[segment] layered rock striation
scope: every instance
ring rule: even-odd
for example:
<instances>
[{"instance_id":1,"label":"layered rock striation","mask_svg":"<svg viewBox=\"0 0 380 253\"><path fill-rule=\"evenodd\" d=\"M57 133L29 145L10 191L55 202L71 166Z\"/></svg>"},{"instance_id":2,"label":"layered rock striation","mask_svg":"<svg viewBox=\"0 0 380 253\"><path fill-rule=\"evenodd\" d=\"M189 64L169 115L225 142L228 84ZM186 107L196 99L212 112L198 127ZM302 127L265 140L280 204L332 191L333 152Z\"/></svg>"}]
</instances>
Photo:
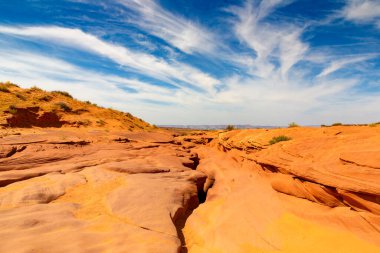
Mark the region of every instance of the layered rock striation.
<instances>
[{"instance_id":1,"label":"layered rock striation","mask_svg":"<svg viewBox=\"0 0 380 253\"><path fill-rule=\"evenodd\" d=\"M195 170L194 154L190 150L174 140L172 134L163 131L147 132L111 132L103 130L82 131L70 130L35 129L18 135L4 134L0 140L0 252L135 252L176 253L181 251L184 239L181 230L186 219L199 204L198 195L203 189L206 176L201 172Z\"/></svg>"},{"instance_id":2,"label":"layered rock striation","mask_svg":"<svg viewBox=\"0 0 380 253\"><path fill-rule=\"evenodd\" d=\"M200 159L198 170L204 172L208 177L205 187L209 187L206 202L194 211L187 221L184 232L189 253L236 252L380 252L380 147L380 127L353 127L343 126L324 128L297 128L264 130L241 130L219 133L218 137L208 146L197 149ZM271 139L280 136L286 136L288 140L270 145Z\"/></svg>"}]
</instances>

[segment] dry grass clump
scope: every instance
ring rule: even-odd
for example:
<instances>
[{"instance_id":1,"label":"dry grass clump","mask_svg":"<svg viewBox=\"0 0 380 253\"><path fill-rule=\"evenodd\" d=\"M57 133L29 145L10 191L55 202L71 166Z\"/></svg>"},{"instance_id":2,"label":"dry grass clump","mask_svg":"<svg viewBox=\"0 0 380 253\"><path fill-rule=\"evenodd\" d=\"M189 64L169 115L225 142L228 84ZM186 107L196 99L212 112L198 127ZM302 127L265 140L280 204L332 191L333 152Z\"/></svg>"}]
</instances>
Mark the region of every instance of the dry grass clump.
<instances>
[{"instance_id":1,"label":"dry grass clump","mask_svg":"<svg viewBox=\"0 0 380 253\"><path fill-rule=\"evenodd\" d=\"M89 101L85 101L86 104L89 105L95 106L97 107L99 106L95 103L93 103Z\"/></svg>"},{"instance_id":2,"label":"dry grass clump","mask_svg":"<svg viewBox=\"0 0 380 253\"><path fill-rule=\"evenodd\" d=\"M6 85L0 84L0 92L9 93L10 93L10 89L9 91L8 87L4 86Z\"/></svg>"},{"instance_id":3,"label":"dry grass clump","mask_svg":"<svg viewBox=\"0 0 380 253\"><path fill-rule=\"evenodd\" d=\"M367 125L370 127L375 127L380 126L380 122L375 122L377 123L371 123Z\"/></svg>"},{"instance_id":4,"label":"dry grass clump","mask_svg":"<svg viewBox=\"0 0 380 253\"><path fill-rule=\"evenodd\" d=\"M102 127L106 125L106 122L104 120L100 119L96 121L97 126Z\"/></svg>"},{"instance_id":5,"label":"dry grass clump","mask_svg":"<svg viewBox=\"0 0 380 253\"><path fill-rule=\"evenodd\" d=\"M10 88L15 87L19 87L19 86L15 84L8 81L4 82L0 82L0 92L8 93L12 92L10 90Z\"/></svg>"},{"instance_id":6,"label":"dry grass clump","mask_svg":"<svg viewBox=\"0 0 380 253\"><path fill-rule=\"evenodd\" d=\"M14 94L16 95L16 97L23 101L26 101L27 99L25 96L19 93Z\"/></svg>"},{"instance_id":7,"label":"dry grass clump","mask_svg":"<svg viewBox=\"0 0 380 253\"><path fill-rule=\"evenodd\" d=\"M274 137L269 141L270 146L271 145L275 144L279 142L287 141L291 140L291 138L287 136L283 135L278 136Z\"/></svg>"},{"instance_id":8,"label":"dry grass clump","mask_svg":"<svg viewBox=\"0 0 380 253\"><path fill-rule=\"evenodd\" d=\"M72 111L72 108L70 106L63 102L59 102L55 104L57 106L62 110L66 112L68 112Z\"/></svg>"},{"instance_id":9,"label":"dry grass clump","mask_svg":"<svg viewBox=\"0 0 380 253\"><path fill-rule=\"evenodd\" d=\"M296 123L294 122L292 122L288 124L288 127L291 128L295 127L299 127L300 126Z\"/></svg>"},{"instance_id":10,"label":"dry grass clump","mask_svg":"<svg viewBox=\"0 0 380 253\"><path fill-rule=\"evenodd\" d=\"M8 111L10 114L16 114L17 113L17 109L15 105L10 105Z\"/></svg>"},{"instance_id":11,"label":"dry grass clump","mask_svg":"<svg viewBox=\"0 0 380 253\"><path fill-rule=\"evenodd\" d=\"M227 131L231 131L235 129L235 126L233 125L227 125L226 129Z\"/></svg>"},{"instance_id":12,"label":"dry grass clump","mask_svg":"<svg viewBox=\"0 0 380 253\"><path fill-rule=\"evenodd\" d=\"M27 92L27 93L42 92L43 90L35 86L34 86L30 88L29 88Z\"/></svg>"},{"instance_id":13,"label":"dry grass clump","mask_svg":"<svg viewBox=\"0 0 380 253\"><path fill-rule=\"evenodd\" d=\"M41 102L42 101L48 102L52 100L54 98L52 96L48 95L43 95L42 97L38 98Z\"/></svg>"},{"instance_id":14,"label":"dry grass clump","mask_svg":"<svg viewBox=\"0 0 380 253\"><path fill-rule=\"evenodd\" d=\"M73 96L67 92L65 91L52 91L53 94L58 94L69 98L73 99Z\"/></svg>"}]
</instances>

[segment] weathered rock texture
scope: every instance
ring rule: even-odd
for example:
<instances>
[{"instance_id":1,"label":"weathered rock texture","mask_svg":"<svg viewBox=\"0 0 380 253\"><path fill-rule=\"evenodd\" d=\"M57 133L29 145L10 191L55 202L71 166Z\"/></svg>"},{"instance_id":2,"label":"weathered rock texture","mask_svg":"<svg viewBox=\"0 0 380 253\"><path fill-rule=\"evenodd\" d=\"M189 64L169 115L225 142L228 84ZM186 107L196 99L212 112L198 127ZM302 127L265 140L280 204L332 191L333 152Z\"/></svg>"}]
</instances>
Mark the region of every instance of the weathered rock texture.
<instances>
[{"instance_id":1,"label":"weathered rock texture","mask_svg":"<svg viewBox=\"0 0 380 253\"><path fill-rule=\"evenodd\" d=\"M340 127L324 128L297 128L264 130L242 130L211 132L168 131L160 130L126 132L95 129L0 129L0 252L24 253L35 252L71 252L202 253L331 252L380 253L380 127ZM286 135L290 140L269 145L272 137Z\"/></svg>"},{"instance_id":2,"label":"weathered rock texture","mask_svg":"<svg viewBox=\"0 0 380 253\"><path fill-rule=\"evenodd\" d=\"M210 253L284 252L380 252L380 127L364 127L301 128L233 131L222 133L207 147L198 148L200 163L197 169L209 175L205 187L209 187L206 202L194 211L187 221L184 232L189 253ZM268 145L272 137L283 135L291 138L291 140Z\"/></svg>"},{"instance_id":3,"label":"weathered rock texture","mask_svg":"<svg viewBox=\"0 0 380 253\"><path fill-rule=\"evenodd\" d=\"M18 135L3 133L0 144L0 252L24 253L29 252L129 252L176 253L181 251L183 238L181 230L187 217L198 204L198 191L201 192L206 178L202 172L194 170L194 155L179 143L175 144L172 135L165 132L148 132L120 133L95 130L86 132L67 129L63 130L31 130Z\"/></svg>"}]
</instances>

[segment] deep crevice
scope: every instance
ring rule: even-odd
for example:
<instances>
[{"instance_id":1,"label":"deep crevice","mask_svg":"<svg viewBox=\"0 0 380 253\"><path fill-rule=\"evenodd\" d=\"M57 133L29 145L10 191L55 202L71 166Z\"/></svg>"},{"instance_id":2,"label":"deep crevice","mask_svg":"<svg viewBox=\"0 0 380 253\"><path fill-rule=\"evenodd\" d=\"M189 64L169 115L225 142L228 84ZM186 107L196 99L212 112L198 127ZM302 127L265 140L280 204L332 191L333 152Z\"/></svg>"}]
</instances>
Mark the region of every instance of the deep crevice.
<instances>
[{"instance_id":1,"label":"deep crevice","mask_svg":"<svg viewBox=\"0 0 380 253\"><path fill-rule=\"evenodd\" d=\"M194 166L193 164L193 168L195 171L198 166L200 161L200 160L198 156L197 155L195 156L190 158L191 161L192 159Z\"/></svg>"},{"instance_id":2,"label":"deep crevice","mask_svg":"<svg viewBox=\"0 0 380 253\"><path fill-rule=\"evenodd\" d=\"M175 221L175 225L177 230L177 235L181 242L181 248L180 248L178 253L187 253L188 251L186 244L186 241L184 235L182 231L185 226L186 222L195 209L199 207L199 205L205 202L207 197L207 190L206 193L203 189L206 182L206 177L202 178L197 179L197 196L193 196L193 198L189 200L188 208L185 211L180 218Z\"/></svg>"},{"instance_id":3,"label":"deep crevice","mask_svg":"<svg viewBox=\"0 0 380 253\"><path fill-rule=\"evenodd\" d=\"M181 242L181 247L177 253L187 253L188 251L185 238L182 230L185 226L186 222L195 209L199 207L200 204L205 203L207 196L207 189L205 192L204 187L207 180L206 174L204 177L197 178L196 184L197 186L197 195L192 197L188 202L188 207L183 210L179 210L184 212L181 217L175 220L175 224L177 231L177 235ZM193 161L192 166L186 166L194 170L196 170L199 165L200 161L198 154L194 154L189 159ZM209 188L213 187L211 185Z\"/></svg>"},{"instance_id":4,"label":"deep crevice","mask_svg":"<svg viewBox=\"0 0 380 253\"><path fill-rule=\"evenodd\" d=\"M182 163L184 166L189 168L193 170L196 170L199 164L200 159L197 154L194 154L188 159L192 162L184 162Z\"/></svg>"}]
</instances>

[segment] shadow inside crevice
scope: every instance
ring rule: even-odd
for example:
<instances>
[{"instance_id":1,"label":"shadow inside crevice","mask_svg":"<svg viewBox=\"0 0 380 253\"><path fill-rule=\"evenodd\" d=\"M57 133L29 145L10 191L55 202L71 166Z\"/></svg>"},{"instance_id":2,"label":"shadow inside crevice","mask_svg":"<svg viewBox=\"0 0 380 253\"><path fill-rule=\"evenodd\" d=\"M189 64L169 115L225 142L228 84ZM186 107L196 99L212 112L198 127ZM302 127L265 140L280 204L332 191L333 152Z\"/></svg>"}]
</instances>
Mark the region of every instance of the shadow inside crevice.
<instances>
[{"instance_id":1,"label":"shadow inside crevice","mask_svg":"<svg viewBox=\"0 0 380 253\"><path fill-rule=\"evenodd\" d=\"M185 226L186 222L189 217L189 216L194 212L192 211L196 209L192 209L192 210L185 213L181 218L176 221L176 227L178 238L180 239L181 243L181 247L179 253L187 253L188 251L186 244L186 241L183 233L183 229Z\"/></svg>"}]
</instances>

